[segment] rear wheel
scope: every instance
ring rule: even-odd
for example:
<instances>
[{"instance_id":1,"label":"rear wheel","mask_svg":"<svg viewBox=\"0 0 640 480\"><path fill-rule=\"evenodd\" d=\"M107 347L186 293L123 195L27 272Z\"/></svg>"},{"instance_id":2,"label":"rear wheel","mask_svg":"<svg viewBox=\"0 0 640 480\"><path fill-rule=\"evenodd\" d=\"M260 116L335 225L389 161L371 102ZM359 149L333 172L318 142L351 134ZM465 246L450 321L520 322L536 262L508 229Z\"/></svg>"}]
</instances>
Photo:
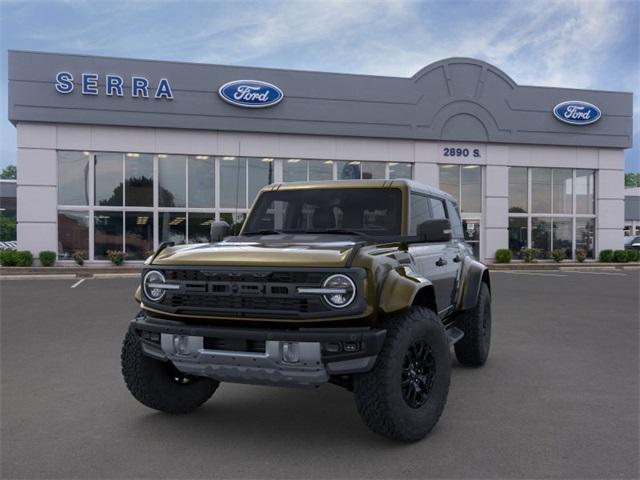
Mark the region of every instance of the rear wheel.
<instances>
[{"instance_id":1,"label":"rear wheel","mask_svg":"<svg viewBox=\"0 0 640 480\"><path fill-rule=\"evenodd\" d=\"M487 284L483 282L481 285L477 303L475 307L462 313L457 322L457 326L464 332L463 338L456 343L454 348L458 361L462 364L468 366L482 366L487 360L490 348L491 334L491 296Z\"/></svg>"},{"instance_id":2,"label":"rear wheel","mask_svg":"<svg viewBox=\"0 0 640 480\"><path fill-rule=\"evenodd\" d=\"M125 382L129 390L138 401L150 408L173 414L181 414L190 412L196 409L209 399L218 387L220 383L210 379L185 375L180 372L168 361L164 362L148 357L143 353L140 338L131 327L127 333L124 340L121 357L122 371Z\"/></svg>"},{"instance_id":3,"label":"rear wheel","mask_svg":"<svg viewBox=\"0 0 640 480\"><path fill-rule=\"evenodd\" d=\"M410 442L424 438L436 424L445 406L450 382L450 355L447 336L441 322L434 312L424 307L415 306L403 313L388 319L383 326L387 331L385 343L373 369L354 378L354 394L357 408L367 426L374 432L393 439Z\"/></svg>"}]
</instances>

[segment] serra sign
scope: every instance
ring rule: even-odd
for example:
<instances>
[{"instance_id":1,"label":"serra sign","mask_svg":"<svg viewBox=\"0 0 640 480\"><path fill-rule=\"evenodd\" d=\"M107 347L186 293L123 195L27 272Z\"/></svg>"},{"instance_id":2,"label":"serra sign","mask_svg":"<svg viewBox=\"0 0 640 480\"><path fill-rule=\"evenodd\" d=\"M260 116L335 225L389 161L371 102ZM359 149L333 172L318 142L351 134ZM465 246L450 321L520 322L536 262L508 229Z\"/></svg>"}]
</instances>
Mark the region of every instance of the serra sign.
<instances>
[{"instance_id":1,"label":"serra sign","mask_svg":"<svg viewBox=\"0 0 640 480\"><path fill-rule=\"evenodd\" d=\"M574 125L586 125L591 124L599 120L601 116L601 112L598 107L590 103L582 101L572 100L563 102L555 106L553 110L553 113L556 118L562 122Z\"/></svg>"},{"instance_id":2,"label":"serra sign","mask_svg":"<svg viewBox=\"0 0 640 480\"><path fill-rule=\"evenodd\" d=\"M130 91L131 97L150 98L151 94L156 99L174 99L169 80L165 78L160 79L154 90L145 76L131 76ZM104 77L104 93L108 96L124 97L125 83L123 77L113 74L106 74ZM92 73L82 73L80 77L80 88L82 95L99 95L100 91L99 86L99 78L98 74ZM55 87L56 91L62 94L71 94L75 89L74 76L69 72L64 71L57 73L56 78Z\"/></svg>"}]
</instances>

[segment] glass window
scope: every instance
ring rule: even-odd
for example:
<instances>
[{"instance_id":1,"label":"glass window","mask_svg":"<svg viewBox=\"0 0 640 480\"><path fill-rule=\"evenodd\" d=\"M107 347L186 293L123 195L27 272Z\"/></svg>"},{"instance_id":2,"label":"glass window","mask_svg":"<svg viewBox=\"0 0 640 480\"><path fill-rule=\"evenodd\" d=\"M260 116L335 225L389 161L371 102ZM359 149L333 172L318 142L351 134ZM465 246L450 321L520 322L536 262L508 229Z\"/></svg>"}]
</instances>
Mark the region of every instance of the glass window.
<instances>
[{"instance_id":1,"label":"glass window","mask_svg":"<svg viewBox=\"0 0 640 480\"><path fill-rule=\"evenodd\" d=\"M558 249L564 251L567 258L572 258L572 218L553 218L552 221L553 229L552 227L553 235L553 246L551 247L555 250Z\"/></svg>"},{"instance_id":2,"label":"glass window","mask_svg":"<svg viewBox=\"0 0 640 480\"><path fill-rule=\"evenodd\" d=\"M576 218L576 249L584 249L587 253L587 258L594 258L595 234L595 218Z\"/></svg>"},{"instance_id":3,"label":"glass window","mask_svg":"<svg viewBox=\"0 0 640 480\"><path fill-rule=\"evenodd\" d=\"M200 155L196 156L188 157L188 206L191 208L214 208L215 194L215 161L213 157Z\"/></svg>"},{"instance_id":4,"label":"glass window","mask_svg":"<svg viewBox=\"0 0 640 480\"><path fill-rule=\"evenodd\" d=\"M581 214L595 214L595 199L594 176L594 170L576 170L575 192L576 198L576 213Z\"/></svg>"},{"instance_id":5,"label":"glass window","mask_svg":"<svg viewBox=\"0 0 640 480\"><path fill-rule=\"evenodd\" d=\"M89 212L65 211L58 211L58 254L60 259L69 259L74 252L82 252L85 259L88 259L89 243Z\"/></svg>"},{"instance_id":6,"label":"glass window","mask_svg":"<svg viewBox=\"0 0 640 480\"><path fill-rule=\"evenodd\" d=\"M184 244L186 240L186 212L159 212L158 216L159 228L159 243L170 241L174 242L176 244Z\"/></svg>"},{"instance_id":7,"label":"glass window","mask_svg":"<svg viewBox=\"0 0 640 480\"><path fill-rule=\"evenodd\" d=\"M186 207L186 157L177 155L158 155L158 180L159 184L158 191L158 206L163 207Z\"/></svg>"},{"instance_id":8,"label":"glass window","mask_svg":"<svg viewBox=\"0 0 640 480\"><path fill-rule=\"evenodd\" d=\"M509 228L508 232L509 240L509 248L515 258L521 258L521 251L523 248L527 248L528 222L527 218L513 217L509 219Z\"/></svg>"},{"instance_id":9,"label":"glass window","mask_svg":"<svg viewBox=\"0 0 640 480\"><path fill-rule=\"evenodd\" d=\"M333 180L333 161L331 160L322 161L314 160L308 160L309 174L309 180L314 181Z\"/></svg>"},{"instance_id":10,"label":"glass window","mask_svg":"<svg viewBox=\"0 0 640 480\"><path fill-rule=\"evenodd\" d=\"M122 220L123 222L122 212L104 212L96 211L94 214L94 233L95 237L94 250L94 258L100 260L108 260L107 250L113 250L121 251L123 248L123 229Z\"/></svg>"},{"instance_id":11,"label":"glass window","mask_svg":"<svg viewBox=\"0 0 640 480\"><path fill-rule=\"evenodd\" d=\"M361 167L362 162L358 161L338 161L337 163L338 179L342 180L357 179L361 179Z\"/></svg>"},{"instance_id":12,"label":"glass window","mask_svg":"<svg viewBox=\"0 0 640 480\"><path fill-rule=\"evenodd\" d=\"M238 159L234 157L223 157L220 163L220 206L224 208L246 208L246 159L242 158Z\"/></svg>"},{"instance_id":13,"label":"glass window","mask_svg":"<svg viewBox=\"0 0 640 480\"><path fill-rule=\"evenodd\" d=\"M532 217L532 226L531 236L532 248L540 249L540 258L549 258L551 249L551 219L548 217Z\"/></svg>"},{"instance_id":14,"label":"glass window","mask_svg":"<svg viewBox=\"0 0 640 480\"><path fill-rule=\"evenodd\" d=\"M288 159L283 162L283 182L296 182L307 181L308 177L307 172L308 165L306 160L296 159Z\"/></svg>"},{"instance_id":15,"label":"glass window","mask_svg":"<svg viewBox=\"0 0 640 480\"><path fill-rule=\"evenodd\" d=\"M148 257L153 250L153 212L125 212L125 248L128 260L142 260Z\"/></svg>"},{"instance_id":16,"label":"glass window","mask_svg":"<svg viewBox=\"0 0 640 480\"><path fill-rule=\"evenodd\" d=\"M551 178L552 176L550 168L531 168L532 184L532 200L531 211L534 213L551 213Z\"/></svg>"},{"instance_id":17,"label":"glass window","mask_svg":"<svg viewBox=\"0 0 640 480\"><path fill-rule=\"evenodd\" d=\"M153 206L153 159L152 155L135 153L126 153L125 158L125 206Z\"/></svg>"},{"instance_id":18,"label":"glass window","mask_svg":"<svg viewBox=\"0 0 640 480\"><path fill-rule=\"evenodd\" d=\"M464 212L482 212L482 168L478 165L464 165L461 169L461 210Z\"/></svg>"},{"instance_id":19,"label":"glass window","mask_svg":"<svg viewBox=\"0 0 640 480\"><path fill-rule=\"evenodd\" d=\"M450 221L452 228L452 236L455 238L464 238L462 223L460 217L458 209L450 200L447 200L446 203Z\"/></svg>"},{"instance_id":20,"label":"glass window","mask_svg":"<svg viewBox=\"0 0 640 480\"><path fill-rule=\"evenodd\" d=\"M188 220L189 243L210 243L210 229L214 214L212 213L188 213Z\"/></svg>"},{"instance_id":21,"label":"glass window","mask_svg":"<svg viewBox=\"0 0 640 480\"><path fill-rule=\"evenodd\" d=\"M437 219L447 219L445 207L443 200L432 197L429 197L429 201L431 209L432 218Z\"/></svg>"},{"instance_id":22,"label":"glass window","mask_svg":"<svg viewBox=\"0 0 640 480\"><path fill-rule=\"evenodd\" d=\"M385 163L381 162L364 162L361 164L362 172L362 179L386 179L386 167Z\"/></svg>"},{"instance_id":23,"label":"glass window","mask_svg":"<svg viewBox=\"0 0 640 480\"><path fill-rule=\"evenodd\" d=\"M230 235L237 235L241 230L243 225L246 218L246 213L222 213L220 217L223 221L227 222L230 226Z\"/></svg>"},{"instance_id":24,"label":"glass window","mask_svg":"<svg viewBox=\"0 0 640 480\"><path fill-rule=\"evenodd\" d=\"M97 153L94 158L95 166L95 205L106 206L123 206L123 155L120 153Z\"/></svg>"},{"instance_id":25,"label":"glass window","mask_svg":"<svg viewBox=\"0 0 640 480\"><path fill-rule=\"evenodd\" d=\"M553 169L553 213L572 213L573 209L572 200L573 193L572 182L573 171L570 169Z\"/></svg>"},{"instance_id":26,"label":"glass window","mask_svg":"<svg viewBox=\"0 0 640 480\"><path fill-rule=\"evenodd\" d=\"M439 188L453 196L456 200L460 201L460 167L457 165L439 165Z\"/></svg>"},{"instance_id":27,"label":"glass window","mask_svg":"<svg viewBox=\"0 0 640 480\"><path fill-rule=\"evenodd\" d=\"M480 243L480 219L464 219L463 221L464 240L472 247L474 258L480 258L480 253L479 249Z\"/></svg>"},{"instance_id":28,"label":"glass window","mask_svg":"<svg viewBox=\"0 0 640 480\"><path fill-rule=\"evenodd\" d=\"M265 158L259 159L253 158L248 160L248 173L249 195L249 204L252 204L260 189L273 182L273 168L274 162L272 158Z\"/></svg>"},{"instance_id":29,"label":"glass window","mask_svg":"<svg viewBox=\"0 0 640 480\"><path fill-rule=\"evenodd\" d=\"M389 179L412 179L412 164L404 162L405 163L392 162L388 163L389 169Z\"/></svg>"},{"instance_id":30,"label":"glass window","mask_svg":"<svg viewBox=\"0 0 640 480\"><path fill-rule=\"evenodd\" d=\"M527 208L528 202L528 191L527 168L521 167L509 167L509 213L525 213L529 210Z\"/></svg>"},{"instance_id":31,"label":"glass window","mask_svg":"<svg viewBox=\"0 0 640 480\"><path fill-rule=\"evenodd\" d=\"M431 218L427 196L415 193L411 193L410 202L411 203L410 208L411 215L410 230L409 234L414 236L417 232L417 226L430 218Z\"/></svg>"},{"instance_id":32,"label":"glass window","mask_svg":"<svg viewBox=\"0 0 640 480\"><path fill-rule=\"evenodd\" d=\"M58 205L88 205L89 161L91 157L89 152L59 151L57 156L58 162Z\"/></svg>"}]
</instances>

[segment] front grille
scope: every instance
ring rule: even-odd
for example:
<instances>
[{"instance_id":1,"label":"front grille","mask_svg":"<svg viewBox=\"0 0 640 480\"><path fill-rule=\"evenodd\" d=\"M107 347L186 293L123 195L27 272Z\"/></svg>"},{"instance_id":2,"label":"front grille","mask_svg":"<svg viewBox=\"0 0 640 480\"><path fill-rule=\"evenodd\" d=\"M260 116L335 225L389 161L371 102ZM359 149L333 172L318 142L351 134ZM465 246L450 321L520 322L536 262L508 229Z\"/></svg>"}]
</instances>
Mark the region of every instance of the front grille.
<instances>
[{"instance_id":1,"label":"front grille","mask_svg":"<svg viewBox=\"0 0 640 480\"><path fill-rule=\"evenodd\" d=\"M326 308L319 297L315 298L279 298L244 296L223 296L190 294L186 295L175 294L168 296L164 303L166 303L175 308L201 308L214 309L220 311L274 311L283 312L290 311L291 313L298 312L302 313L319 312L325 311Z\"/></svg>"},{"instance_id":2,"label":"front grille","mask_svg":"<svg viewBox=\"0 0 640 480\"><path fill-rule=\"evenodd\" d=\"M266 342L261 340L250 340L230 338L219 338L205 337L203 343L204 348L208 350L217 350L243 352L260 353L265 353L266 349Z\"/></svg>"}]
</instances>

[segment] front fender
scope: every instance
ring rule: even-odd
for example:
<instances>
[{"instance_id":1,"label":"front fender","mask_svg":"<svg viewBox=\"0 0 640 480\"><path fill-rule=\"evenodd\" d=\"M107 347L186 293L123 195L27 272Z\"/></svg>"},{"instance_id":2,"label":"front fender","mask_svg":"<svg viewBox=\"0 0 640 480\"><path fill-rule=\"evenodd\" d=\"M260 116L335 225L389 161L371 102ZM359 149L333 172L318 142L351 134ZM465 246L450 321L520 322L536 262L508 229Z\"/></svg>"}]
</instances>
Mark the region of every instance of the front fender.
<instances>
[{"instance_id":1,"label":"front fender","mask_svg":"<svg viewBox=\"0 0 640 480\"><path fill-rule=\"evenodd\" d=\"M490 289L489 271L487 266L477 261L471 257L467 256L463 262L461 274L461 282L459 290L459 295L457 305L457 310L465 310L470 309L476 306L479 293L482 282L486 281Z\"/></svg>"},{"instance_id":2,"label":"front fender","mask_svg":"<svg viewBox=\"0 0 640 480\"><path fill-rule=\"evenodd\" d=\"M405 309L412 305L416 296L421 289L433 286L430 281L416 273L408 267L400 266L388 272L381 291L379 299L379 308L386 313L390 313Z\"/></svg>"}]
</instances>

